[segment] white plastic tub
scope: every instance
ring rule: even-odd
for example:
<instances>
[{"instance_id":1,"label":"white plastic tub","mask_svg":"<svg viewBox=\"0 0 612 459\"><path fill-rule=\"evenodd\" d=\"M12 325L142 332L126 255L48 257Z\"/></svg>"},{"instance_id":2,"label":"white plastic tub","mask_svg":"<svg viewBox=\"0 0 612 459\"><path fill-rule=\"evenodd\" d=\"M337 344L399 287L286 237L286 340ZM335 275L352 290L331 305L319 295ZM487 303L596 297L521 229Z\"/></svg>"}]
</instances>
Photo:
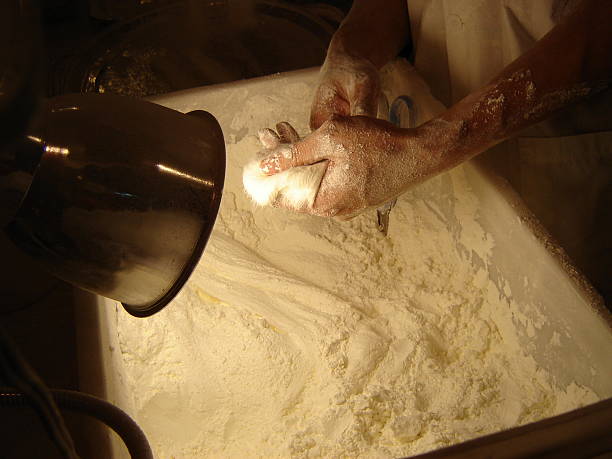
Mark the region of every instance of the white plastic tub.
<instances>
[{"instance_id":1,"label":"white plastic tub","mask_svg":"<svg viewBox=\"0 0 612 459\"><path fill-rule=\"evenodd\" d=\"M566 386L572 383L591 388L601 400L612 396L612 334L610 315L586 280L577 272L558 246L551 240L509 187L472 161L461 166L479 203L478 222L494 241L494 246L488 259L466 240L457 240L464 250L471 251L473 262L487 264L490 279L515 307L512 311L499 311L514 321L522 347L540 366L552 375L559 386ZM296 100L303 100L303 94L279 95L278 88L291 84L307 93L313 89L317 75L316 68L257 79L189 90L157 97L154 102L184 112L199 109L208 110L219 120L228 144L280 120L262 104L260 118L243 119L237 124L236 116L244 105L254 102L254 94L275 98L284 96L293 116L307 116L308 106L296 105ZM117 340L115 302L82 292L77 295L78 311L80 322L81 389L101 396L123 408L138 419L137 413L133 412L133 394L127 392ZM426 198L444 213L447 206L440 198L453 192L447 180L436 180L437 189L429 185ZM113 457L123 457L125 451L112 439ZM449 230L462 223L449 212ZM178 302L173 302L167 308L186 307ZM176 422L180 425L181 416L177 414ZM178 432L175 441L182 441ZM534 321L540 325L533 329Z\"/></svg>"}]
</instances>

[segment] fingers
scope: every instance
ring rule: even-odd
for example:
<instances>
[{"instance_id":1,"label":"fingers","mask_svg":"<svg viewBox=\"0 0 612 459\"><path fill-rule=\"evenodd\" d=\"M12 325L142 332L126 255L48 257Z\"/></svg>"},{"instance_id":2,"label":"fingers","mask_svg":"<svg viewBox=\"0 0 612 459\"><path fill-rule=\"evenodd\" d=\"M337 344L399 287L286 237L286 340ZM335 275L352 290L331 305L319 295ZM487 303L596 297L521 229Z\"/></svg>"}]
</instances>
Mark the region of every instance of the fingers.
<instances>
[{"instance_id":1,"label":"fingers","mask_svg":"<svg viewBox=\"0 0 612 459\"><path fill-rule=\"evenodd\" d=\"M291 144L299 141L299 136L295 129L287 122L281 122L276 125L277 132L268 128L260 129L258 132L258 136L261 143L265 149L274 149L279 147L281 143Z\"/></svg>"},{"instance_id":2,"label":"fingers","mask_svg":"<svg viewBox=\"0 0 612 459\"><path fill-rule=\"evenodd\" d=\"M295 129L287 122L281 122L276 125L276 129L279 135L281 143L294 143L299 141L299 136Z\"/></svg>"},{"instance_id":3,"label":"fingers","mask_svg":"<svg viewBox=\"0 0 612 459\"><path fill-rule=\"evenodd\" d=\"M288 122L281 122L276 125L277 133L273 130L269 129L263 129L259 131L259 136L260 140L266 149L274 151L260 161L260 168L265 175L273 175L293 167L308 165L326 159L327 154L321 144L320 136L312 134L301 140L295 129Z\"/></svg>"},{"instance_id":4,"label":"fingers","mask_svg":"<svg viewBox=\"0 0 612 459\"><path fill-rule=\"evenodd\" d=\"M296 130L287 122L281 122L276 125L276 131L268 128L261 129L258 133L259 139L261 143L266 150L275 150L261 161L260 168L265 175L272 175L292 167L293 161L292 144L299 142L300 138Z\"/></svg>"},{"instance_id":5,"label":"fingers","mask_svg":"<svg viewBox=\"0 0 612 459\"><path fill-rule=\"evenodd\" d=\"M267 128L259 129L258 136L260 141L262 145L265 149L274 149L278 147L281 143L281 139L277 133L271 129Z\"/></svg>"},{"instance_id":6,"label":"fingers","mask_svg":"<svg viewBox=\"0 0 612 459\"><path fill-rule=\"evenodd\" d=\"M273 175L288 169L292 167L292 156L288 148L288 151L278 152L273 153L265 158L260 162L260 168L262 172L266 175Z\"/></svg>"},{"instance_id":7,"label":"fingers","mask_svg":"<svg viewBox=\"0 0 612 459\"><path fill-rule=\"evenodd\" d=\"M273 175L293 167L303 166L313 164L325 159L325 153L320 151L317 147L316 142L313 142L307 138L303 140L280 149L263 159L260 163L260 168L265 175Z\"/></svg>"}]
</instances>

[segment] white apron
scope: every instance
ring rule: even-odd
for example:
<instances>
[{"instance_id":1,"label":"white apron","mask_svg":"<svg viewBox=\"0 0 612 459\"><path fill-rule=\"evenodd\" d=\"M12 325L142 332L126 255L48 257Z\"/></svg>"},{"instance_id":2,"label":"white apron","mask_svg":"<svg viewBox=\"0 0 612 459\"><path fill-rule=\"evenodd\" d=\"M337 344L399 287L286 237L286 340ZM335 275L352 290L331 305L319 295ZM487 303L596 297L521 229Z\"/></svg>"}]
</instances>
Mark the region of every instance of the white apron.
<instances>
[{"instance_id":1,"label":"white apron","mask_svg":"<svg viewBox=\"0 0 612 459\"><path fill-rule=\"evenodd\" d=\"M612 107L612 91L607 91L523 132L516 138L500 145L478 158L509 180L531 210L604 296L609 305L612 301ZM407 0L415 55L415 67L428 83L434 96L449 106L488 82L506 66L531 47L576 6L580 1L566 0Z\"/></svg>"}]
</instances>

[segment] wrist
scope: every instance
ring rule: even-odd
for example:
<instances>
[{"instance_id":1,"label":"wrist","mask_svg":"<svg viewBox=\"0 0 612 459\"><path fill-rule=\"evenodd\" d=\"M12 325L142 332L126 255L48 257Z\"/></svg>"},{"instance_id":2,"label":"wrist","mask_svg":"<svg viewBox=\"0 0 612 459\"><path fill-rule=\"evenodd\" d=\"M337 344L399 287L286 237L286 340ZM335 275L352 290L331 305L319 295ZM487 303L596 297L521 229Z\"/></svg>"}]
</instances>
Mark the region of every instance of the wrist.
<instances>
[{"instance_id":1,"label":"wrist","mask_svg":"<svg viewBox=\"0 0 612 459\"><path fill-rule=\"evenodd\" d=\"M327 57L328 60L338 58L350 59L359 62L365 62L373 67L377 70L387 63L393 56L387 56L384 50L384 44L378 43L375 47L369 37L371 36L359 27L347 23L341 25L339 29L334 34L328 48Z\"/></svg>"},{"instance_id":2,"label":"wrist","mask_svg":"<svg viewBox=\"0 0 612 459\"><path fill-rule=\"evenodd\" d=\"M440 118L435 118L418 127L411 129L403 129L400 138L402 154L402 161L405 166L404 169L407 175L406 182L409 186L423 181L455 166L463 160L465 153L463 146L467 132L465 123L461 121L450 121Z\"/></svg>"},{"instance_id":3,"label":"wrist","mask_svg":"<svg viewBox=\"0 0 612 459\"><path fill-rule=\"evenodd\" d=\"M371 65L374 65L370 57L359 45L358 42L351 30L351 26L341 26L336 32L332 38L327 53L326 61L336 61L349 60L359 62L366 62Z\"/></svg>"}]
</instances>

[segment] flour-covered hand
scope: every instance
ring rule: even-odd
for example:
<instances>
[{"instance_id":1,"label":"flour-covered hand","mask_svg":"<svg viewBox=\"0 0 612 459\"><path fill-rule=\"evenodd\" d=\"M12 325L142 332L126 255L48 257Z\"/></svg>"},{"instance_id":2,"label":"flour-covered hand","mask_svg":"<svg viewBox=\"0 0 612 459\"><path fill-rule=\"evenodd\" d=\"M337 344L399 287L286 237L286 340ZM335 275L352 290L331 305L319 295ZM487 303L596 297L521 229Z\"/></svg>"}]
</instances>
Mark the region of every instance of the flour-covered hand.
<instances>
[{"instance_id":1,"label":"flour-covered hand","mask_svg":"<svg viewBox=\"0 0 612 459\"><path fill-rule=\"evenodd\" d=\"M324 162L327 166L314 202L311 206L292 209L321 216L351 217L369 208L376 207L398 196L414 184L418 183L448 167L445 157L446 148L461 136L461 129L442 122L432 122L415 129L401 129L385 121L362 116L345 117L335 115L318 129L281 152L274 152L260 162L260 168L265 174L272 175L290 168Z\"/></svg>"}]
</instances>

